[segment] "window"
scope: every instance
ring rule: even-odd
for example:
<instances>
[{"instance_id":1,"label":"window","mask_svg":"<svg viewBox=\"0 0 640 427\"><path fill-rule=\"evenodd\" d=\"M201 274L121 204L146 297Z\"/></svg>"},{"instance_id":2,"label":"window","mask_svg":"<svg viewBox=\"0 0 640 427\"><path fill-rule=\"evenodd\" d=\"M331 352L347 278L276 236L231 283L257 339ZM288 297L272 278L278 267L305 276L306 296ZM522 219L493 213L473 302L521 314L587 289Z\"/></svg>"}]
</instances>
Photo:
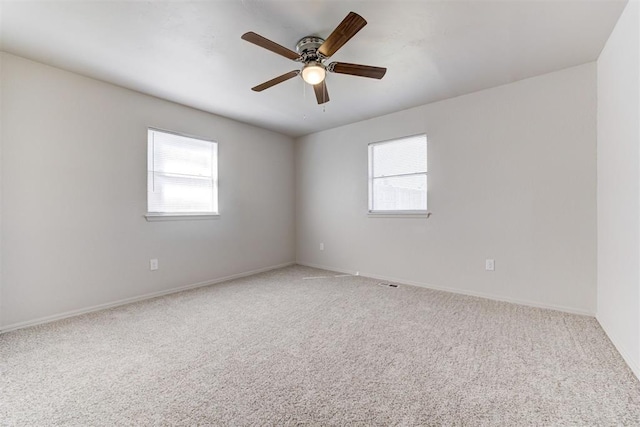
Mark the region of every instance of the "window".
<instances>
[{"instance_id":1,"label":"window","mask_svg":"<svg viewBox=\"0 0 640 427\"><path fill-rule=\"evenodd\" d=\"M426 135L419 135L399 139L369 144L369 212L383 214L426 214L427 210L427 142Z\"/></svg>"},{"instance_id":2,"label":"window","mask_svg":"<svg viewBox=\"0 0 640 427\"><path fill-rule=\"evenodd\" d=\"M211 215L218 215L218 174L217 143L215 142L154 129L148 129L148 216Z\"/></svg>"}]
</instances>

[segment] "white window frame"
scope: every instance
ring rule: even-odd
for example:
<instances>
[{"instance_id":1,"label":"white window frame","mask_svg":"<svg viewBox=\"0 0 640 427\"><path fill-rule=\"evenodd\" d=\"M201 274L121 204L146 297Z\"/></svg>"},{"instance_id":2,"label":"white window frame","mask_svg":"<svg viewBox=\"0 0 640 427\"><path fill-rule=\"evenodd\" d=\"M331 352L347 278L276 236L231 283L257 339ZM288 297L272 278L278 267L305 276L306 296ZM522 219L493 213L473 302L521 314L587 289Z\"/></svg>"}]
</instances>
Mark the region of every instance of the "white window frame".
<instances>
[{"instance_id":1,"label":"white window frame","mask_svg":"<svg viewBox=\"0 0 640 427\"><path fill-rule=\"evenodd\" d=\"M154 167L149 164L149 150L153 150L152 132L164 133L211 143L214 147L216 167L211 179L213 184L212 197L215 198L217 211L213 212L149 212L149 182L147 182L147 212L145 215L146 221L164 221L187 220L198 220L215 219L219 218L219 187L218 183L219 161L219 143L212 139L202 137L153 127L147 127L147 134L148 138L147 143L147 177L149 172Z\"/></svg>"},{"instance_id":2,"label":"white window frame","mask_svg":"<svg viewBox=\"0 0 640 427\"><path fill-rule=\"evenodd\" d=\"M391 143L395 143L407 139L411 139L419 136L424 137L426 141L425 148L428 152L428 140L426 134L422 133L420 134L410 135L391 139L369 143L367 147L368 151L368 216L373 217L407 217L428 218L431 214L428 210L428 168L423 172L415 172L381 176L377 177L373 176L374 172L373 168L374 164L374 153L373 146ZM374 179L405 176L415 176L417 175L424 175L427 179L427 207L423 210L373 210L374 201L373 184ZM425 151L425 156L428 154Z\"/></svg>"}]
</instances>

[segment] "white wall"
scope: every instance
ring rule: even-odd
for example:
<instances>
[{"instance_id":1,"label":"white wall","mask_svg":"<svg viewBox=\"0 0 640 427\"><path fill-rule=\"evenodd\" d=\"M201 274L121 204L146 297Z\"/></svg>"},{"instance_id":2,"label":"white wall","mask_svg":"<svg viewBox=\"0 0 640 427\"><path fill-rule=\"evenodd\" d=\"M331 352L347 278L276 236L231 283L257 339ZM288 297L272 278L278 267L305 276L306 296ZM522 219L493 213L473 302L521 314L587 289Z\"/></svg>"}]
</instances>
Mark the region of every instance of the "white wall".
<instances>
[{"instance_id":1,"label":"white wall","mask_svg":"<svg viewBox=\"0 0 640 427\"><path fill-rule=\"evenodd\" d=\"M640 13L637 1L633 1L628 4L600 56L597 63L598 111L598 262L598 309L597 318L618 349L638 376L640 376L640 209L640 121L640 80L639 58L640 52Z\"/></svg>"},{"instance_id":2,"label":"white wall","mask_svg":"<svg viewBox=\"0 0 640 427\"><path fill-rule=\"evenodd\" d=\"M595 313L596 303L596 64L592 63L456 98L423 106L299 138L296 147L297 259L300 263L444 289L584 313ZM371 218L367 216L367 143L423 132L428 136L428 208L434 215L429 219ZM496 259L496 270L491 273L484 270L485 258ZM319 251L319 242L325 243L325 251Z\"/></svg>"},{"instance_id":3,"label":"white wall","mask_svg":"<svg viewBox=\"0 0 640 427\"><path fill-rule=\"evenodd\" d=\"M1 165L2 207L1 326L6 327L63 313L287 263L294 262L294 150L291 138L6 54L2 54L2 161ZM146 211L146 134L148 125L214 139L219 142L220 220L147 222L143 216ZM149 258L159 258L160 270L149 271Z\"/></svg>"}]
</instances>

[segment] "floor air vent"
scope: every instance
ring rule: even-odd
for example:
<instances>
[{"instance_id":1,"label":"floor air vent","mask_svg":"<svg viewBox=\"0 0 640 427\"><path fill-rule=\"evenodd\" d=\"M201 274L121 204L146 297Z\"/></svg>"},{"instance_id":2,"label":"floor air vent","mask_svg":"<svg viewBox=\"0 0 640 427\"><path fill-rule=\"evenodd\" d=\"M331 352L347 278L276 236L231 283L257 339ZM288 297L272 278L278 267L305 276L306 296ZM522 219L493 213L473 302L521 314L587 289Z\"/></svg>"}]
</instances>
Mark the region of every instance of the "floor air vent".
<instances>
[{"instance_id":1,"label":"floor air vent","mask_svg":"<svg viewBox=\"0 0 640 427\"><path fill-rule=\"evenodd\" d=\"M399 285L390 283L384 282L379 282L377 285L379 286L393 288L398 288L398 286Z\"/></svg>"}]
</instances>

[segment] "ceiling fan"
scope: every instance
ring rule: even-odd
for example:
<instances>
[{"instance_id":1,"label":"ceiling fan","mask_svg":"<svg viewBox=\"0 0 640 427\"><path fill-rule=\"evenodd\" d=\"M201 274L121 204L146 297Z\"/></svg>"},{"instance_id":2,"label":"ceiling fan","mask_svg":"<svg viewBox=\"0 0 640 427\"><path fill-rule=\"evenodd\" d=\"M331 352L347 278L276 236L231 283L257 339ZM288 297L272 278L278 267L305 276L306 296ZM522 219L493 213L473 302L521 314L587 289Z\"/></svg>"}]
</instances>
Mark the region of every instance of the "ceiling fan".
<instances>
[{"instance_id":1,"label":"ceiling fan","mask_svg":"<svg viewBox=\"0 0 640 427\"><path fill-rule=\"evenodd\" d=\"M318 104L327 103L329 99L325 78L327 72L379 79L385 75L387 68L339 62L332 62L325 66L323 62L334 54L359 31L367 24L366 20L354 12L350 12L328 37L326 40L315 36L306 36L297 43L295 52L289 49L253 32L248 32L242 35L242 39L287 58L304 64L301 70L294 70L277 77L252 88L253 91L259 92L290 79L300 74L305 82L313 86Z\"/></svg>"}]
</instances>

